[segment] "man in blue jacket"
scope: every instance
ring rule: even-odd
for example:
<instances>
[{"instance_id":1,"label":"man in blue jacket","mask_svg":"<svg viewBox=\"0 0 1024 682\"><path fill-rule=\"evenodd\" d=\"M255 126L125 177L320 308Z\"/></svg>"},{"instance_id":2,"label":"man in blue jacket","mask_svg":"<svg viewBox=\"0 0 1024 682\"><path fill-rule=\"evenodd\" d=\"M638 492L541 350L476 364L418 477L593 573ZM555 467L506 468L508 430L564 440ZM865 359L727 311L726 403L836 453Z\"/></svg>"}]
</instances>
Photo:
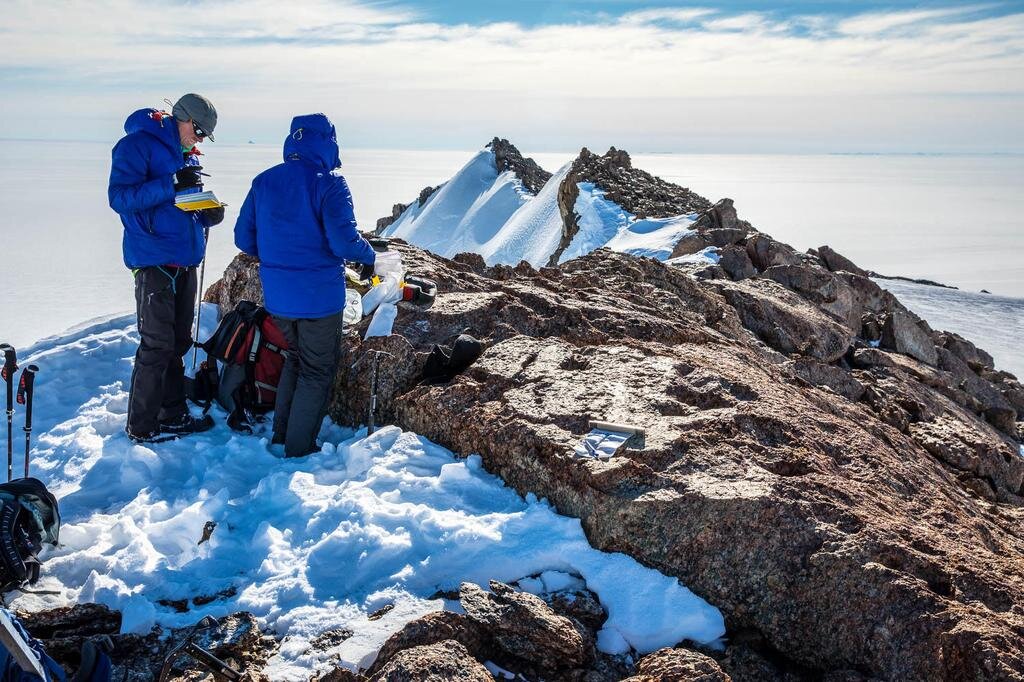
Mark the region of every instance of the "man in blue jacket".
<instances>
[{"instance_id":1,"label":"man in blue jacket","mask_svg":"<svg viewBox=\"0 0 1024 682\"><path fill-rule=\"evenodd\" d=\"M123 247L124 264L134 273L138 323L140 338L131 381L126 432L134 442L156 442L209 429L214 424L209 415L198 421L189 414L185 397L183 357L192 346L191 330L197 285L196 268L205 254L204 228L221 223L224 215L223 207L185 213L174 205L176 194L202 191L202 170L195 145L211 135L218 119L215 108L205 97L188 93L175 104L171 114L147 108L136 111L125 120L125 136L114 146L108 192L109 204L120 216L124 228Z\"/></svg>"},{"instance_id":2,"label":"man in blue jacket","mask_svg":"<svg viewBox=\"0 0 1024 682\"><path fill-rule=\"evenodd\" d=\"M257 175L243 204L235 228L235 245L246 253L259 259L265 305L291 346L277 391L273 428L275 443L284 443L286 457L302 456L318 451L316 439L326 408L340 353L340 333L346 296L344 262L349 260L372 266L375 260L374 248L357 232L351 193L344 178L335 172L341 165L335 129L325 114L296 116L284 144L284 162Z\"/></svg>"}]
</instances>

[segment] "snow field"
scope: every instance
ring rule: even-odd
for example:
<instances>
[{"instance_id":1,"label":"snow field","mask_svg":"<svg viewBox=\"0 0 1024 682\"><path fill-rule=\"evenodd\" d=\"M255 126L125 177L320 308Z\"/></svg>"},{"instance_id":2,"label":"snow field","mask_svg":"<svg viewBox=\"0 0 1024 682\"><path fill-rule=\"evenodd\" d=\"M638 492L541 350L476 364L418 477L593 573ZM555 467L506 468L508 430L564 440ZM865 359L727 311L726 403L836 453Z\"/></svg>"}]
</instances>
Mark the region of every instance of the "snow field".
<instances>
[{"instance_id":1,"label":"snow field","mask_svg":"<svg viewBox=\"0 0 1024 682\"><path fill-rule=\"evenodd\" d=\"M14 605L34 609L92 600L123 611L123 631L146 632L155 624L173 627L189 625L204 615L222 616L243 609L251 612L283 641L267 673L274 680L304 680L333 661L352 669L370 664L383 641L403 624L430 611L458 606L435 595L469 580L485 587L490 578L515 583L532 592L558 591L585 584L597 594L610 615L598 641L604 652L649 651L687 639L707 643L724 635L722 614L671 578L644 567L626 555L603 553L589 546L578 520L558 515L546 501L521 496L484 470L479 456L463 459L417 435L388 426L370 436L324 422L322 454L288 461L272 454L265 437L230 432L217 411L218 427L204 434L153 446L132 445L123 434L132 357L137 343L132 315L97 322L60 337L45 340L21 355L42 367L37 382L37 439L31 470L61 498L62 546L46 552L40 589L59 591L59 595L23 595ZM352 637L324 651L311 648L312 640L327 630L350 629ZM213 601L180 614L167 601L213 596ZM207 521L218 524L208 542L197 544ZM367 617L387 605L392 609L372 622Z\"/></svg>"}]
</instances>

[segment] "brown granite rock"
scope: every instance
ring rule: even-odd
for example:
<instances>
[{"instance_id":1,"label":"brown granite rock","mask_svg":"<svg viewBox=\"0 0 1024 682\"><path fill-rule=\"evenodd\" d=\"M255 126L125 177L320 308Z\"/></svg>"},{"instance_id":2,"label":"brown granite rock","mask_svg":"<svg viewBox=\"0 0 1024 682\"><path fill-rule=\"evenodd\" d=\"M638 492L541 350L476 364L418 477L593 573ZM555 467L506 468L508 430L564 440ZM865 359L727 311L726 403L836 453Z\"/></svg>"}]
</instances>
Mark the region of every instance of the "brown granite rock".
<instances>
[{"instance_id":1,"label":"brown granite rock","mask_svg":"<svg viewBox=\"0 0 1024 682\"><path fill-rule=\"evenodd\" d=\"M732 678L726 674L715 660L706 655L693 650L665 648L641 658L637 665L637 676L628 678L623 682L641 682L645 680L656 680L660 682L731 682Z\"/></svg>"},{"instance_id":2,"label":"brown granite rock","mask_svg":"<svg viewBox=\"0 0 1024 682\"><path fill-rule=\"evenodd\" d=\"M508 585L495 581L490 581L491 592L486 592L474 584L464 582L460 588L460 602L468 620L490 633L495 644L509 656L529 663L540 670L551 672L568 668L582 668L592 661L594 656L594 643L579 624L557 614L540 598L528 593L516 591Z\"/></svg>"},{"instance_id":3,"label":"brown granite rock","mask_svg":"<svg viewBox=\"0 0 1024 682\"><path fill-rule=\"evenodd\" d=\"M895 310L885 318L882 330L881 347L909 355L929 365L936 365L938 361L937 352L929 330L925 329L921 324L919 320L904 310Z\"/></svg>"},{"instance_id":4,"label":"brown granite rock","mask_svg":"<svg viewBox=\"0 0 1024 682\"><path fill-rule=\"evenodd\" d=\"M900 352L864 347L849 328L807 298L770 279L702 280L656 262L601 250L556 268L488 268L468 257L450 262L396 242L411 270L439 281L441 293L430 310L401 305L394 336L362 344L353 334L344 341L345 368L365 361L367 350L386 348L402 360L386 365L381 416L463 454L480 453L486 468L518 490L547 498L560 512L579 517L591 543L605 551L622 551L680 580L724 612L729 630L757 632L776 660L825 678L845 679L854 673L886 679L1022 679L1024 675L1024 516L1017 442L973 410L981 400L954 381L955 373ZM432 345L467 330L485 342L485 352L474 365L446 385L418 385L416 368ZM604 463L570 455L591 417L644 425L646 440ZM331 411L336 420L349 424L366 421L365 372L344 370ZM748 256L757 264L817 267L762 234L747 237ZM850 286L866 311L902 310L867 279L846 271L832 274ZM977 379L1012 389L1014 378L982 367ZM933 344L931 331L905 315Z\"/></svg>"},{"instance_id":5,"label":"brown granite rock","mask_svg":"<svg viewBox=\"0 0 1024 682\"><path fill-rule=\"evenodd\" d=\"M384 667L369 678L369 682L493 682L494 678L482 664L474 659L463 645L453 640L445 640L434 644L419 646L403 650L394 655Z\"/></svg>"},{"instance_id":6,"label":"brown granite rock","mask_svg":"<svg viewBox=\"0 0 1024 682\"><path fill-rule=\"evenodd\" d=\"M464 615L447 611L439 611L422 617L407 624L398 632L391 636L380 649L373 664L365 673L370 677L380 670L400 651L414 647L436 644L445 640L453 640L459 642L476 660L487 660L493 656L489 633Z\"/></svg>"},{"instance_id":7,"label":"brown granite rock","mask_svg":"<svg viewBox=\"0 0 1024 682\"><path fill-rule=\"evenodd\" d=\"M829 270L835 272L844 271L865 277L867 277L867 272L857 266L847 258L826 245L820 247L816 250L818 255Z\"/></svg>"},{"instance_id":8,"label":"brown granite rock","mask_svg":"<svg viewBox=\"0 0 1024 682\"><path fill-rule=\"evenodd\" d=\"M845 355L853 340L853 332L824 312L783 286L766 279L750 279L740 282L731 283L721 282L717 287L728 303L735 308L743 325L770 347L784 354L800 354L830 362L837 360Z\"/></svg>"}]
</instances>

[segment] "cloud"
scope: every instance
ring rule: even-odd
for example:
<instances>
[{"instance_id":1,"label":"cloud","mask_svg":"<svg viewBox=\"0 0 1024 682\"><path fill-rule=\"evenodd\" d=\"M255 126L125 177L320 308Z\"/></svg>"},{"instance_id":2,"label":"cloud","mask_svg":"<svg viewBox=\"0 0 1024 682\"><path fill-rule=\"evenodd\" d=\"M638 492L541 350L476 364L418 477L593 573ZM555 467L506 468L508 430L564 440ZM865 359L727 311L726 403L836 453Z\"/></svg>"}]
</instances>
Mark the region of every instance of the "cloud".
<instances>
[{"instance_id":1,"label":"cloud","mask_svg":"<svg viewBox=\"0 0 1024 682\"><path fill-rule=\"evenodd\" d=\"M640 10L622 15L620 23L633 24L664 23L668 22L680 24L691 23L698 19L715 13L715 10L708 8L660 8L656 9Z\"/></svg>"},{"instance_id":2,"label":"cloud","mask_svg":"<svg viewBox=\"0 0 1024 682\"><path fill-rule=\"evenodd\" d=\"M829 133L820 111L842 119L843 134L870 140L898 129L925 143L949 134L942 117L954 115L938 107L927 124L915 127L907 117L920 115L921 107L906 105L906 97L957 98L956 116L962 121L964 107L981 106L980 95L1007 97L1000 117L1023 119L1019 97L1024 91L1024 12L977 19L977 8L863 14L843 19L824 14L778 20L769 13L731 13L701 7L639 10L617 18L600 15L576 23L527 27L511 23L448 25L428 22L404 5L337 0L287 4L269 0L222 0L177 6L129 0L98 0L88 5L16 2L6 8L0 35L0 122L48 136L53 126L66 125L68 108L116 120L132 109L192 90L209 95L222 109L226 140L234 120L238 136L258 136L300 111L326 111L369 139L422 139L424 147L443 137L518 129L545 140L589 135L644 134L644 139L680 140L680 128L714 130L737 138L764 131L760 117L772 118L772 130L790 140L805 135L824 145ZM1008 131L1020 140L1021 125L997 120L988 130ZM854 111L865 111L857 126L849 123ZM716 113L716 105L740 109Z\"/></svg>"},{"instance_id":3,"label":"cloud","mask_svg":"<svg viewBox=\"0 0 1024 682\"><path fill-rule=\"evenodd\" d=\"M927 10L882 12L861 14L838 22L835 28L838 33L849 35L869 36L876 35L898 28L903 28L929 21L946 19L985 8L981 6L962 6L957 7Z\"/></svg>"}]
</instances>

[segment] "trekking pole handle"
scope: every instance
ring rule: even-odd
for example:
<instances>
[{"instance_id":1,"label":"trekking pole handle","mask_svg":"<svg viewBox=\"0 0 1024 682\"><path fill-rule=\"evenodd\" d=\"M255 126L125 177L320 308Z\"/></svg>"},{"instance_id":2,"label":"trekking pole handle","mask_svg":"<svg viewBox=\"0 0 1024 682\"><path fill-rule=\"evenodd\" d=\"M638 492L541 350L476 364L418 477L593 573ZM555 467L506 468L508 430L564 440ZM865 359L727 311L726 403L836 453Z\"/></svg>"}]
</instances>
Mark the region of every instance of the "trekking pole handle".
<instances>
[{"instance_id":1,"label":"trekking pole handle","mask_svg":"<svg viewBox=\"0 0 1024 682\"><path fill-rule=\"evenodd\" d=\"M38 366L34 364L29 364L23 371L19 383L17 394L17 403L26 407L26 418L24 430L30 433L32 425L32 412L34 388L34 381L36 374L39 370Z\"/></svg>"},{"instance_id":2,"label":"trekking pole handle","mask_svg":"<svg viewBox=\"0 0 1024 682\"><path fill-rule=\"evenodd\" d=\"M9 344L0 344L0 351L2 351L4 356L4 363L0 371L0 375L7 384L7 408L9 412L13 409L12 404L12 386L14 379L14 374L18 368L15 348Z\"/></svg>"}]
</instances>

